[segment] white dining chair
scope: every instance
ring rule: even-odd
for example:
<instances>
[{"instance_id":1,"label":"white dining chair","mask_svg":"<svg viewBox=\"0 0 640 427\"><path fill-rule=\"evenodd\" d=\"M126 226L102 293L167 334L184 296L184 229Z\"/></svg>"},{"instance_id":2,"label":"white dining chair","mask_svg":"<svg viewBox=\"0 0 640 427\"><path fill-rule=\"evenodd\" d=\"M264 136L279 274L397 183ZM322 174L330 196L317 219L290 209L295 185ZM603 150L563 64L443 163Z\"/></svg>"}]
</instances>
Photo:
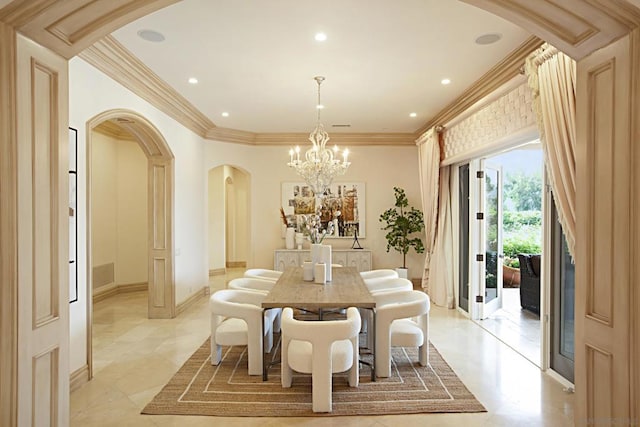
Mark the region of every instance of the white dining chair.
<instances>
[{"instance_id":1,"label":"white dining chair","mask_svg":"<svg viewBox=\"0 0 640 427\"><path fill-rule=\"evenodd\" d=\"M424 366L428 365L429 353L429 322L430 300L426 292L413 291L389 292L373 295L376 302L375 352L376 358L375 372L377 377L389 377L391 372L391 347L419 347L419 365Z\"/></svg>"},{"instance_id":2,"label":"white dining chair","mask_svg":"<svg viewBox=\"0 0 640 427\"><path fill-rule=\"evenodd\" d=\"M359 382L359 358L358 335L360 328L360 318L358 310L353 307L347 308L347 320L313 321L300 321L293 318L293 310L288 307L283 310L282 326L281 379L282 386L286 388L291 387L293 378L293 371L311 374L312 378L312 406L313 412L332 412L332 377L333 373L349 371L348 383L352 387L357 387Z\"/></svg>"},{"instance_id":3,"label":"white dining chair","mask_svg":"<svg viewBox=\"0 0 640 427\"><path fill-rule=\"evenodd\" d=\"M276 314L271 310L262 310L261 303L267 294L260 292L255 292L236 289L217 290L210 298L211 324L211 365L218 365L222 358L222 346L247 346L248 370L248 375L262 375L263 347L268 353L273 347L273 322Z\"/></svg>"},{"instance_id":4,"label":"white dining chair","mask_svg":"<svg viewBox=\"0 0 640 427\"><path fill-rule=\"evenodd\" d=\"M377 269L375 270L364 271L360 272L361 277L365 280L371 279L386 278L399 278L398 274L395 270L389 269Z\"/></svg>"},{"instance_id":5,"label":"white dining chair","mask_svg":"<svg viewBox=\"0 0 640 427\"><path fill-rule=\"evenodd\" d=\"M229 289L238 289L248 291L261 292L267 295L275 285L274 281L250 277L241 277L230 280L226 287ZM278 333L280 332L281 318L281 309L272 309L273 312L271 313L274 317L273 324L273 332Z\"/></svg>"},{"instance_id":6,"label":"white dining chair","mask_svg":"<svg viewBox=\"0 0 640 427\"><path fill-rule=\"evenodd\" d=\"M409 291L413 290L413 284L410 280L403 278L395 277L397 278L385 278L365 279L364 281L366 286L370 293L374 294L379 292L400 291Z\"/></svg>"},{"instance_id":7,"label":"white dining chair","mask_svg":"<svg viewBox=\"0 0 640 427\"><path fill-rule=\"evenodd\" d=\"M364 279L365 285L372 295L388 292L409 291L413 291L413 285L411 281L407 279L396 277L385 277L381 276L376 278ZM367 348L371 349L373 346L373 336L368 333L370 325L373 319L373 314L372 310L361 310L362 322L362 332L366 334L366 338ZM392 270L387 270L394 273L396 272Z\"/></svg>"},{"instance_id":8,"label":"white dining chair","mask_svg":"<svg viewBox=\"0 0 640 427\"><path fill-rule=\"evenodd\" d=\"M269 280L275 282L279 279L283 272L280 271L261 268L252 268L254 269L249 269L244 272L244 277L256 278L265 280Z\"/></svg>"}]
</instances>

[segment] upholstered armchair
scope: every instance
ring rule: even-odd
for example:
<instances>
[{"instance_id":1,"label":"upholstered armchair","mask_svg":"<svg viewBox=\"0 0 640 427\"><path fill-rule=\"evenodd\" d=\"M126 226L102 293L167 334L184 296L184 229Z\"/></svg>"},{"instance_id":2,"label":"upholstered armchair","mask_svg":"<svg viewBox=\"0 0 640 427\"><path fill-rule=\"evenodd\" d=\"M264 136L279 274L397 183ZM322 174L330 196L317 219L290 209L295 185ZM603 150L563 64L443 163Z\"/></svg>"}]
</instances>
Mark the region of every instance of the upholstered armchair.
<instances>
[{"instance_id":1,"label":"upholstered armchair","mask_svg":"<svg viewBox=\"0 0 640 427\"><path fill-rule=\"evenodd\" d=\"M383 278L395 278L399 277L397 271L390 269L376 269L378 270L373 270L360 272L361 277L365 280Z\"/></svg>"},{"instance_id":2,"label":"upholstered armchair","mask_svg":"<svg viewBox=\"0 0 640 427\"><path fill-rule=\"evenodd\" d=\"M282 319L281 381L283 388L292 387L293 371L304 373L310 373L312 377L312 399L314 412L332 412L332 373L350 371L348 380L351 387L357 387L359 382L359 355L358 338L360 327L360 318L358 310L351 306L347 311L347 320L315 321L300 321L293 318L293 311L290 307L283 310Z\"/></svg>"},{"instance_id":3,"label":"upholstered armchair","mask_svg":"<svg viewBox=\"0 0 640 427\"><path fill-rule=\"evenodd\" d=\"M267 293L246 291L235 289L227 289L215 292L210 299L211 323L211 365L218 365L222 358L222 346L247 346L248 360L248 375L262 375L262 366L263 344L267 351L270 351L273 344L272 325L276 314L271 310L263 311L261 304Z\"/></svg>"},{"instance_id":4,"label":"upholstered armchair","mask_svg":"<svg viewBox=\"0 0 640 427\"><path fill-rule=\"evenodd\" d=\"M375 346L376 362L375 371L377 377L389 377L391 373L391 347L419 347L419 362L421 366L427 366L429 357L428 338L430 300L427 294L421 291L409 291L381 293L374 295L376 302L376 326L375 330L376 338Z\"/></svg>"},{"instance_id":5,"label":"upholstered armchair","mask_svg":"<svg viewBox=\"0 0 640 427\"><path fill-rule=\"evenodd\" d=\"M275 282L270 280L262 279L251 277L242 277L233 279L226 285L230 289L238 289L248 291L261 292L267 295L275 285ZM278 333L280 332L281 316L281 309L277 309L273 308L271 313L274 317L273 324L273 332Z\"/></svg>"},{"instance_id":6,"label":"upholstered armchair","mask_svg":"<svg viewBox=\"0 0 640 427\"><path fill-rule=\"evenodd\" d=\"M541 256L538 254L518 254L520 269L520 297L521 307L539 315L540 311L540 264Z\"/></svg>"},{"instance_id":7,"label":"upholstered armchair","mask_svg":"<svg viewBox=\"0 0 640 427\"><path fill-rule=\"evenodd\" d=\"M253 269L249 269L244 272L244 277L257 278L266 280L270 280L274 282L278 280L282 273L281 271L272 270L259 268L255 268Z\"/></svg>"}]
</instances>

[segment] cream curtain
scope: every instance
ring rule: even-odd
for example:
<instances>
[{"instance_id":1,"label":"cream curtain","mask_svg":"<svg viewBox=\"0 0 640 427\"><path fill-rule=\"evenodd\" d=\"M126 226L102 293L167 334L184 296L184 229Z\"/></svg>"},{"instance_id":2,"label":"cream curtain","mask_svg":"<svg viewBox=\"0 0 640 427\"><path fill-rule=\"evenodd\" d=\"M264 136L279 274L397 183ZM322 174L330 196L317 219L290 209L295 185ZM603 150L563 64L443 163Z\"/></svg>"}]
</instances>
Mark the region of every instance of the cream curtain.
<instances>
[{"instance_id":1,"label":"cream curtain","mask_svg":"<svg viewBox=\"0 0 640 427\"><path fill-rule=\"evenodd\" d=\"M569 251L573 258L575 252L575 236L576 224L575 201L576 193L575 170L575 147L576 143L575 116L576 64L573 60L552 46L545 44L527 58L525 66L529 84L533 93L533 105L536 115L545 157L545 161L560 222L563 228Z\"/></svg>"},{"instance_id":2,"label":"cream curtain","mask_svg":"<svg viewBox=\"0 0 640 427\"><path fill-rule=\"evenodd\" d=\"M431 286L429 295L434 304L449 308L455 308L454 277L454 273L453 261L454 257L453 248L453 224L451 200L450 179L452 166L440 167L438 217L435 242L429 265Z\"/></svg>"},{"instance_id":3,"label":"cream curtain","mask_svg":"<svg viewBox=\"0 0 640 427\"><path fill-rule=\"evenodd\" d=\"M420 176L426 239L425 244L425 260L422 287L429 296L434 304L453 309L455 305L454 288L452 215L450 192L450 175L451 167L440 168L440 147L439 140L440 136L433 128L416 141L419 146Z\"/></svg>"},{"instance_id":4,"label":"cream curtain","mask_svg":"<svg viewBox=\"0 0 640 427\"><path fill-rule=\"evenodd\" d=\"M424 270L422 278L422 286L426 293L431 295L432 285L430 281L430 261L434 246L438 208L438 193L439 173L440 155L439 136L435 129L431 128L420 137L416 142L419 149L419 171L422 199L422 210L424 215L425 231L425 259Z\"/></svg>"}]
</instances>

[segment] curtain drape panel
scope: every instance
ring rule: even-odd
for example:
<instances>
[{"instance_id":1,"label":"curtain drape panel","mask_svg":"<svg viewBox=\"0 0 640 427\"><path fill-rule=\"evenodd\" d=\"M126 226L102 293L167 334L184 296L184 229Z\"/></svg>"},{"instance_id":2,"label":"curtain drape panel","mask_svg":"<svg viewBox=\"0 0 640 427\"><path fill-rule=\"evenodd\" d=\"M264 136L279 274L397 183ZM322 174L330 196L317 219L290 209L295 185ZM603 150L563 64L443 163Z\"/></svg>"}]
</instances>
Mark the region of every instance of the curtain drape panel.
<instances>
[{"instance_id":1,"label":"curtain drape panel","mask_svg":"<svg viewBox=\"0 0 640 427\"><path fill-rule=\"evenodd\" d=\"M439 181L438 213L436 235L434 247L430 260L429 270L430 272L430 290L429 295L434 304L449 308L455 308L454 277L454 273L453 261L454 257L453 246L453 222L452 213L450 179L453 166L440 167Z\"/></svg>"},{"instance_id":2,"label":"curtain drape panel","mask_svg":"<svg viewBox=\"0 0 640 427\"><path fill-rule=\"evenodd\" d=\"M422 277L422 286L427 294L431 295L430 270L430 261L434 246L438 209L439 174L440 154L439 136L433 127L427 131L416 141L419 151L419 175L421 188L422 202L422 210L424 215L425 231L425 255L424 271Z\"/></svg>"},{"instance_id":3,"label":"curtain drape panel","mask_svg":"<svg viewBox=\"0 0 640 427\"><path fill-rule=\"evenodd\" d=\"M562 226L570 254L575 255L575 201L576 193L575 170L575 148L576 142L575 119L576 62L552 46L545 44L527 58L525 67L529 85L533 93L533 104L541 137L548 175L560 222Z\"/></svg>"},{"instance_id":4,"label":"curtain drape panel","mask_svg":"<svg viewBox=\"0 0 640 427\"><path fill-rule=\"evenodd\" d=\"M432 128L424 134L417 141L419 148L420 179L422 196L422 206L424 215L426 240L425 245L425 261L422 282L422 287L429 296L434 304L454 309L455 304L454 289L452 216L450 190L450 167L440 168L441 149L440 142L440 134Z\"/></svg>"}]
</instances>

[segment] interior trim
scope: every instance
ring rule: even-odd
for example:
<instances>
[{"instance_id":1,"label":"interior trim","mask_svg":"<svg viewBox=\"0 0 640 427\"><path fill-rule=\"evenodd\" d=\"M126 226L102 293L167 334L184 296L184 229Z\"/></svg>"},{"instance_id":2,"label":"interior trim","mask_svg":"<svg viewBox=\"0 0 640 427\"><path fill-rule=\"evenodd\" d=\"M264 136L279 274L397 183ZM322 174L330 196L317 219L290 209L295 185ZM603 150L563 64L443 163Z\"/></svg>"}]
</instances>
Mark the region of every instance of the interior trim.
<instances>
[{"instance_id":1,"label":"interior trim","mask_svg":"<svg viewBox=\"0 0 640 427\"><path fill-rule=\"evenodd\" d=\"M70 374L70 393L78 389L83 385L89 382L90 378L89 377L89 365L85 365L74 372Z\"/></svg>"},{"instance_id":2,"label":"interior trim","mask_svg":"<svg viewBox=\"0 0 640 427\"><path fill-rule=\"evenodd\" d=\"M190 296L185 300L180 303L176 305L176 316L193 306L196 302L200 300L200 299L209 295L209 285L203 287Z\"/></svg>"},{"instance_id":3,"label":"interior trim","mask_svg":"<svg viewBox=\"0 0 640 427\"><path fill-rule=\"evenodd\" d=\"M142 282L140 283L123 284L112 286L107 286L100 288L98 288L93 291L92 298L94 304L97 302L102 301L110 297L120 294L141 291L148 291L148 282Z\"/></svg>"}]
</instances>

